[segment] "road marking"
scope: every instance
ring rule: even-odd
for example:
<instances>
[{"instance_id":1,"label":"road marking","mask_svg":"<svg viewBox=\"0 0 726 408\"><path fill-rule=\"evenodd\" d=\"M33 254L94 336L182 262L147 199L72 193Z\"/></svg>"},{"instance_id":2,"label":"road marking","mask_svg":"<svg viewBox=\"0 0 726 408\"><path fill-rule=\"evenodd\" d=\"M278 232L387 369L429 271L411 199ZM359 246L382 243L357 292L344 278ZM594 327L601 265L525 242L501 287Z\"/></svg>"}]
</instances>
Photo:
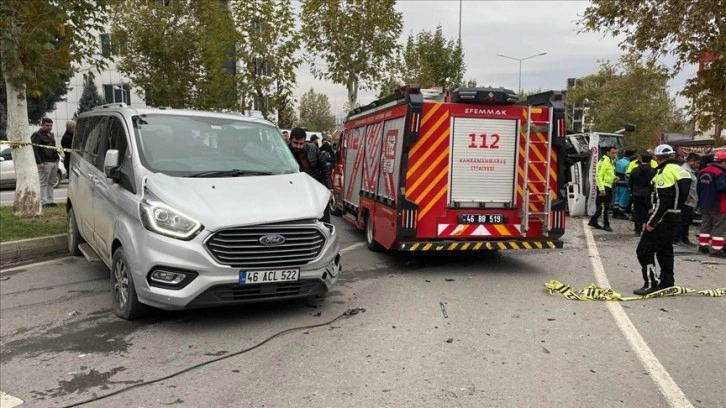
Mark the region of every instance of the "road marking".
<instances>
[{"instance_id":1,"label":"road marking","mask_svg":"<svg viewBox=\"0 0 726 408\"><path fill-rule=\"evenodd\" d=\"M365 242L361 242L349 246L340 250L339 252L342 253L348 252L355 249L359 248L365 245Z\"/></svg>"},{"instance_id":2,"label":"road marking","mask_svg":"<svg viewBox=\"0 0 726 408\"><path fill-rule=\"evenodd\" d=\"M658 387L670 407L680 408L694 407L654 354L626 314L620 303L616 302L607 302L606 304L618 327L645 368ZM587 223L587 219L583 219L583 224L592 266L597 283L602 287L611 288L606 274L591 230Z\"/></svg>"},{"instance_id":3,"label":"road marking","mask_svg":"<svg viewBox=\"0 0 726 408\"><path fill-rule=\"evenodd\" d=\"M32 267L58 262L68 258L74 258L70 256L66 256L64 257L58 257L44 261L27 263L22 265L9 268L0 267L0 274L7 272L10 272L25 269ZM83 257L78 257L81 258Z\"/></svg>"},{"instance_id":4,"label":"road marking","mask_svg":"<svg viewBox=\"0 0 726 408\"><path fill-rule=\"evenodd\" d=\"M20 405L23 404L23 401L4 392L0 391L0 408L12 408Z\"/></svg>"}]
</instances>

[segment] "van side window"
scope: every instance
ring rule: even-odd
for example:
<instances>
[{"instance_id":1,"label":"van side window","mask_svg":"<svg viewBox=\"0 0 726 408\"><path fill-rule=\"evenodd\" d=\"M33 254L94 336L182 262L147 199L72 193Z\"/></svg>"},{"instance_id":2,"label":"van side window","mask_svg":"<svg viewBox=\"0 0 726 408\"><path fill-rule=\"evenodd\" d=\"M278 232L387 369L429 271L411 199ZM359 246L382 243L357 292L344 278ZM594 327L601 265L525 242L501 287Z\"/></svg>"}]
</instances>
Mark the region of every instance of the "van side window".
<instances>
[{"instance_id":1,"label":"van side window","mask_svg":"<svg viewBox=\"0 0 726 408\"><path fill-rule=\"evenodd\" d=\"M98 156L96 157L95 164L98 169L104 171L103 167L106 153L108 149L115 149L119 151L120 162L123 162L127 148L127 139L123 124L119 118L115 117L109 117L108 120L110 124L108 131L109 132L102 135L98 151Z\"/></svg>"},{"instance_id":2,"label":"van side window","mask_svg":"<svg viewBox=\"0 0 726 408\"><path fill-rule=\"evenodd\" d=\"M72 148L81 150L85 147L85 142L88 136L90 128L89 123L92 118L80 118L78 120L74 136L72 140Z\"/></svg>"},{"instance_id":3,"label":"van side window","mask_svg":"<svg viewBox=\"0 0 726 408\"><path fill-rule=\"evenodd\" d=\"M90 130L83 147L83 158L90 163L96 163L96 158L98 154L102 135L106 133L107 118L102 116L92 117L89 124Z\"/></svg>"}]
</instances>

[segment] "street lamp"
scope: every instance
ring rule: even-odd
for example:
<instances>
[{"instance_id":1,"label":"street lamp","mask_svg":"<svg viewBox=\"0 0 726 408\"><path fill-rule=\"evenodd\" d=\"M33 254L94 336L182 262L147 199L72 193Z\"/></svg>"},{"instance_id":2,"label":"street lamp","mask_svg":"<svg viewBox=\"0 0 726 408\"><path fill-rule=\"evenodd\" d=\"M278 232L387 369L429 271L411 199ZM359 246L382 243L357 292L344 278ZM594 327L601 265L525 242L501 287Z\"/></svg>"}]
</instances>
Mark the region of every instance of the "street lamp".
<instances>
[{"instance_id":1,"label":"street lamp","mask_svg":"<svg viewBox=\"0 0 726 408\"><path fill-rule=\"evenodd\" d=\"M546 52L543 52L523 58L517 58L500 54L497 54L497 56L505 58L514 60L519 62L519 86L518 95L521 95L521 81L522 65L522 61L526 60L540 56L546 55L548 53Z\"/></svg>"}]
</instances>

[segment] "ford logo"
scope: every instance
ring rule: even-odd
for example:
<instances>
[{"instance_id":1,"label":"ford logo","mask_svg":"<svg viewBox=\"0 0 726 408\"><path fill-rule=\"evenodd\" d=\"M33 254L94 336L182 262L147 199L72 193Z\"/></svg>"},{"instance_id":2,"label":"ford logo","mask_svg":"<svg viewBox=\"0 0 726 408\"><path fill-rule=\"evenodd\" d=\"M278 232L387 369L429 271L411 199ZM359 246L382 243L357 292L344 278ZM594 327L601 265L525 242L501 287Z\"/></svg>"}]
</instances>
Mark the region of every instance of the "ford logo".
<instances>
[{"instance_id":1,"label":"ford logo","mask_svg":"<svg viewBox=\"0 0 726 408\"><path fill-rule=\"evenodd\" d=\"M269 246L278 246L284 244L286 240L284 236L277 234L270 234L262 236L259 240L259 241L262 245Z\"/></svg>"}]
</instances>

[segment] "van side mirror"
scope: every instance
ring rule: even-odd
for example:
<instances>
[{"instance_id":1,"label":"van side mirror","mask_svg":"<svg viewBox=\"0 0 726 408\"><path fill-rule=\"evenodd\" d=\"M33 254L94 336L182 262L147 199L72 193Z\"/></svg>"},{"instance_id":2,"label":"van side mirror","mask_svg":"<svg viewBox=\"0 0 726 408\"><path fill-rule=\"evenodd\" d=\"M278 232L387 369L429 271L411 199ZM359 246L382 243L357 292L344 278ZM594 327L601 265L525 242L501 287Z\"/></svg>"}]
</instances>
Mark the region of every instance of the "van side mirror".
<instances>
[{"instance_id":1,"label":"van side mirror","mask_svg":"<svg viewBox=\"0 0 726 408\"><path fill-rule=\"evenodd\" d=\"M4 157L0 157L0 162L5 161L5 158Z\"/></svg>"},{"instance_id":2,"label":"van side mirror","mask_svg":"<svg viewBox=\"0 0 726 408\"><path fill-rule=\"evenodd\" d=\"M115 149L109 149L106 153L104 159L104 172L107 178L117 181L118 177L118 173L116 169L119 165L119 151Z\"/></svg>"},{"instance_id":3,"label":"van side mirror","mask_svg":"<svg viewBox=\"0 0 726 408\"><path fill-rule=\"evenodd\" d=\"M636 130L636 126L632 124L626 123L625 122L624 127L625 131L628 132L633 132Z\"/></svg>"}]
</instances>

